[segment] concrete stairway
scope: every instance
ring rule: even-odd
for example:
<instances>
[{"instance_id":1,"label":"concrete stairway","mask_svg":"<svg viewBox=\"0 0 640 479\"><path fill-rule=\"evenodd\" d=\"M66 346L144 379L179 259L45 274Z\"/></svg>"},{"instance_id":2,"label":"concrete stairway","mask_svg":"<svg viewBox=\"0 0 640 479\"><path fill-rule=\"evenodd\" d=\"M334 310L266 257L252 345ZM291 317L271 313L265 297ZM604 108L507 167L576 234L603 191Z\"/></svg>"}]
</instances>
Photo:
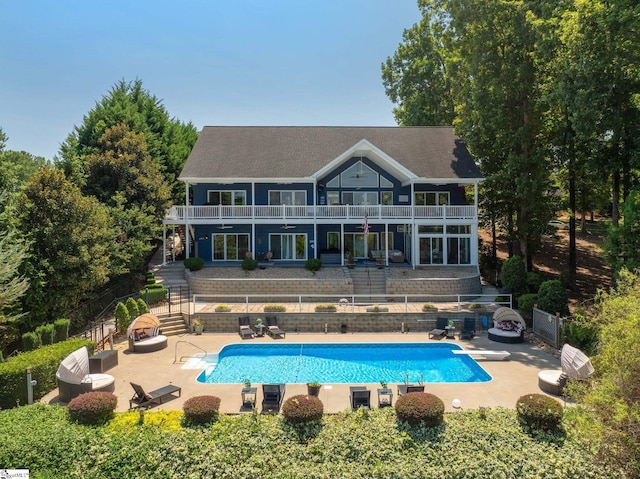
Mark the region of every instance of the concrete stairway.
<instances>
[{"instance_id":1,"label":"concrete stairway","mask_svg":"<svg viewBox=\"0 0 640 479\"><path fill-rule=\"evenodd\" d=\"M354 295L360 295L358 300L381 302L381 298L377 298L372 295L382 295L386 294L386 270L373 267L368 267L356 266L358 267L348 270L353 281Z\"/></svg>"},{"instance_id":2,"label":"concrete stairway","mask_svg":"<svg viewBox=\"0 0 640 479\"><path fill-rule=\"evenodd\" d=\"M181 314L176 312L177 313L161 313L157 315L160 322L160 329L163 335L168 336L188 334L189 332Z\"/></svg>"}]
</instances>

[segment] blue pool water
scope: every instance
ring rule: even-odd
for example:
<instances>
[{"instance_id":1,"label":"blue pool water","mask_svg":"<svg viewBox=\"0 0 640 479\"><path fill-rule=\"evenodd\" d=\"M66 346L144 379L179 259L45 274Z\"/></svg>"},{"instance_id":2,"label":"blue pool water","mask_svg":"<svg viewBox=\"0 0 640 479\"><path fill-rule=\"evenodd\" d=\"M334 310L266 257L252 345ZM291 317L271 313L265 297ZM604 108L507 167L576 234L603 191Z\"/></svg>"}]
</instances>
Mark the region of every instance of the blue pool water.
<instances>
[{"instance_id":1,"label":"blue pool water","mask_svg":"<svg viewBox=\"0 0 640 479\"><path fill-rule=\"evenodd\" d=\"M444 383L485 382L491 380L491 376L472 358L465 355L454 355L452 351L461 347L450 343L342 343L338 344L232 344L222 348L215 363L205 368L196 380L202 383L242 383L246 377L253 383L304 383L315 381L326 384L349 383L376 383L383 381L390 383L418 382L422 379L426 383Z\"/></svg>"}]
</instances>

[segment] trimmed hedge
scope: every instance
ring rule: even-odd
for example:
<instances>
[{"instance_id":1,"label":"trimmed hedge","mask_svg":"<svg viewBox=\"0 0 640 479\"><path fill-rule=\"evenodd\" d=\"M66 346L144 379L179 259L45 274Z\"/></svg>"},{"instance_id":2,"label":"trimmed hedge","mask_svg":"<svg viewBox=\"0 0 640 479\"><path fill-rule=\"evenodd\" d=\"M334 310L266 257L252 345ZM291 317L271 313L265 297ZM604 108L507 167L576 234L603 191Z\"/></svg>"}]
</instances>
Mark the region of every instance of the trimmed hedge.
<instances>
[{"instance_id":1,"label":"trimmed hedge","mask_svg":"<svg viewBox=\"0 0 640 479\"><path fill-rule=\"evenodd\" d=\"M55 374L61 361L65 359L69 354L83 346L87 346L91 354L95 346L92 341L84 339L70 339L70 340L43 347L33 351L24 353L11 357L5 362L0 364L0 408L5 409L27 404L27 393L25 372L27 367L32 367L32 378L38 382L33 390L33 397L34 401L41 398L56 387Z\"/></svg>"},{"instance_id":2,"label":"trimmed hedge","mask_svg":"<svg viewBox=\"0 0 640 479\"><path fill-rule=\"evenodd\" d=\"M157 303L163 301L167 298L168 293L168 289L165 288L159 283L161 287L158 288L148 289L140 291L140 295L149 305Z\"/></svg>"},{"instance_id":3,"label":"trimmed hedge","mask_svg":"<svg viewBox=\"0 0 640 479\"><path fill-rule=\"evenodd\" d=\"M256 269L258 265L258 261L254 259L250 258L246 258L242 261L241 266L241 268L245 271L249 271L254 270Z\"/></svg>"},{"instance_id":4,"label":"trimmed hedge","mask_svg":"<svg viewBox=\"0 0 640 479\"><path fill-rule=\"evenodd\" d=\"M35 331L39 336L41 345L49 345L54 343L54 328L53 324L44 324L37 327Z\"/></svg>"},{"instance_id":5,"label":"trimmed hedge","mask_svg":"<svg viewBox=\"0 0 640 479\"><path fill-rule=\"evenodd\" d=\"M217 418L221 400L218 396L207 395L197 396L188 399L183 406L185 424L196 425L202 425L207 424L213 421Z\"/></svg>"},{"instance_id":6,"label":"trimmed hedge","mask_svg":"<svg viewBox=\"0 0 640 479\"><path fill-rule=\"evenodd\" d=\"M560 280L550 280L542 283L538 292L538 308L551 314L558 313L561 315L569 315L568 300L568 296L565 288L563 284Z\"/></svg>"},{"instance_id":7,"label":"trimmed hedge","mask_svg":"<svg viewBox=\"0 0 640 479\"><path fill-rule=\"evenodd\" d=\"M190 270L191 271L196 271L202 269L202 268L204 264L204 259L197 257L190 257L192 258L188 258L183 261L184 267Z\"/></svg>"},{"instance_id":8,"label":"trimmed hedge","mask_svg":"<svg viewBox=\"0 0 640 479\"><path fill-rule=\"evenodd\" d=\"M138 306L138 310L140 315L151 312L150 311L148 306L146 303L143 298L138 298L137 302Z\"/></svg>"},{"instance_id":9,"label":"trimmed hedge","mask_svg":"<svg viewBox=\"0 0 640 479\"><path fill-rule=\"evenodd\" d=\"M412 426L423 425L429 427L439 426L443 421L445 408L444 403L440 398L430 393L414 392L400 396L396 402L395 409L399 421L407 423Z\"/></svg>"},{"instance_id":10,"label":"trimmed hedge","mask_svg":"<svg viewBox=\"0 0 640 479\"><path fill-rule=\"evenodd\" d=\"M521 424L535 430L557 431L562 424L563 412L562 405L556 400L543 394L535 393L521 396L516 403L516 410L518 419Z\"/></svg>"},{"instance_id":11,"label":"trimmed hedge","mask_svg":"<svg viewBox=\"0 0 640 479\"><path fill-rule=\"evenodd\" d=\"M60 318L53 322L54 330L54 343L65 341L68 339L70 323L69 319Z\"/></svg>"},{"instance_id":12,"label":"trimmed hedge","mask_svg":"<svg viewBox=\"0 0 640 479\"><path fill-rule=\"evenodd\" d=\"M311 423L319 423L323 416L323 404L319 398L311 395L297 395L287 399L282 406L282 413L285 421L291 424L296 425Z\"/></svg>"},{"instance_id":13,"label":"trimmed hedge","mask_svg":"<svg viewBox=\"0 0 640 479\"><path fill-rule=\"evenodd\" d=\"M96 425L103 424L114 417L114 413L117 406L117 398L113 393L97 391L81 394L70 401L68 405L68 412L71 420L80 424L92 424Z\"/></svg>"},{"instance_id":14,"label":"trimmed hedge","mask_svg":"<svg viewBox=\"0 0 640 479\"><path fill-rule=\"evenodd\" d=\"M533 309L537 301L538 295L536 294L525 294L517 298L519 299L517 301L519 311L526 323L529 328L533 326Z\"/></svg>"},{"instance_id":15,"label":"trimmed hedge","mask_svg":"<svg viewBox=\"0 0 640 479\"><path fill-rule=\"evenodd\" d=\"M129 312L124 303L120 302L116 305L114 315L116 319L117 329L122 332L125 332L130 324L132 319L130 316Z\"/></svg>"},{"instance_id":16,"label":"trimmed hedge","mask_svg":"<svg viewBox=\"0 0 640 479\"><path fill-rule=\"evenodd\" d=\"M527 274L522 257L515 255L504 262L501 269L500 276L500 280L503 286L512 292L517 294L526 290L527 286Z\"/></svg>"},{"instance_id":17,"label":"trimmed hedge","mask_svg":"<svg viewBox=\"0 0 640 479\"><path fill-rule=\"evenodd\" d=\"M322 264L322 260L318 258L309 258L305 263L305 268L315 273L317 271L321 268Z\"/></svg>"},{"instance_id":18,"label":"trimmed hedge","mask_svg":"<svg viewBox=\"0 0 640 479\"><path fill-rule=\"evenodd\" d=\"M38 349L41 345L41 339L39 334L33 330L22 335L22 347L24 351L33 351Z\"/></svg>"},{"instance_id":19,"label":"trimmed hedge","mask_svg":"<svg viewBox=\"0 0 640 479\"><path fill-rule=\"evenodd\" d=\"M129 316L132 321L140 315L138 308L137 301L133 297L129 297L126 301L125 305L129 313Z\"/></svg>"}]
</instances>

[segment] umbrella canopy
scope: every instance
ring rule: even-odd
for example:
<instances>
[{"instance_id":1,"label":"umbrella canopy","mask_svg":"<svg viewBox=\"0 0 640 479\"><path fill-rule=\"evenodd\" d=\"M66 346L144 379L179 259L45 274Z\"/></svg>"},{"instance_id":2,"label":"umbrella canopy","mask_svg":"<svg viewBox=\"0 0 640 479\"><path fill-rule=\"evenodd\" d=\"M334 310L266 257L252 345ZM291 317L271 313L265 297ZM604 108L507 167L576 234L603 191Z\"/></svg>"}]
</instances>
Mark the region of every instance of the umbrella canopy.
<instances>
[{"instance_id":1,"label":"umbrella canopy","mask_svg":"<svg viewBox=\"0 0 640 479\"><path fill-rule=\"evenodd\" d=\"M565 344L562 349L561 356L561 363L563 372L572 379L584 379L593 374L594 370L589 358L582 351L567 344Z\"/></svg>"},{"instance_id":2,"label":"umbrella canopy","mask_svg":"<svg viewBox=\"0 0 640 479\"><path fill-rule=\"evenodd\" d=\"M127 332L127 336L131 336L134 330L145 329L157 328L160 326L160 322L158 318L154 315L150 313L146 313L134 319L128 328Z\"/></svg>"}]
</instances>

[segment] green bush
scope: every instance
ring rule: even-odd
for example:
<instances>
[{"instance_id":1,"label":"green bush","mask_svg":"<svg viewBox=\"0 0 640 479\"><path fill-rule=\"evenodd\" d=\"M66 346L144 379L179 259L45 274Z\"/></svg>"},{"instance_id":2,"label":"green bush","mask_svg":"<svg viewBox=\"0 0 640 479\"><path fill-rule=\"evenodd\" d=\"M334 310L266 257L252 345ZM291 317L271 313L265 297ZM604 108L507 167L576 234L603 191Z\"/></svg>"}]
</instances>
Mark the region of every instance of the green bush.
<instances>
[{"instance_id":1,"label":"green bush","mask_svg":"<svg viewBox=\"0 0 640 479\"><path fill-rule=\"evenodd\" d=\"M152 283L154 284L149 284L144 288L149 289L163 289L164 287L165 286L161 283Z\"/></svg>"},{"instance_id":2,"label":"green bush","mask_svg":"<svg viewBox=\"0 0 640 479\"><path fill-rule=\"evenodd\" d=\"M286 306L277 304L266 304L263 309L264 312L286 312Z\"/></svg>"},{"instance_id":3,"label":"green bush","mask_svg":"<svg viewBox=\"0 0 640 479\"><path fill-rule=\"evenodd\" d=\"M69 339L69 340L40 348L30 352L26 352L10 358L5 362L0 364L0 410L14 407L18 404L23 405L27 403L27 391L25 383L25 371L27 367L32 367L32 378L37 381L33 391L33 397L36 401L52 390L56 388L55 375L61 361L65 359L70 353L86 345L91 353L94 348L94 343L85 339Z\"/></svg>"},{"instance_id":4,"label":"green bush","mask_svg":"<svg viewBox=\"0 0 640 479\"><path fill-rule=\"evenodd\" d=\"M335 304L317 304L315 307L315 311L318 312L336 312L337 308Z\"/></svg>"},{"instance_id":5,"label":"green bush","mask_svg":"<svg viewBox=\"0 0 640 479\"><path fill-rule=\"evenodd\" d=\"M533 319L533 309L537 301L538 295L536 294L524 294L518 298L518 309L521 315L529 328L532 327Z\"/></svg>"},{"instance_id":6,"label":"green bush","mask_svg":"<svg viewBox=\"0 0 640 479\"><path fill-rule=\"evenodd\" d=\"M537 293L541 284L543 280L542 276L537 272L529 271L531 272L527 272L527 291L530 293Z\"/></svg>"},{"instance_id":7,"label":"green bush","mask_svg":"<svg viewBox=\"0 0 640 479\"><path fill-rule=\"evenodd\" d=\"M306 269L315 273L317 271L321 268L322 264L322 260L318 258L311 258L306 261L305 264Z\"/></svg>"},{"instance_id":8,"label":"green bush","mask_svg":"<svg viewBox=\"0 0 640 479\"><path fill-rule=\"evenodd\" d=\"M186 424L195 425L201 425L210 423L217 418L221 401L219 397L208 395L204 395L202 396L196 396L189 399L183 404L184 419Z\"/></svg>"},{"instance_id":9,"label":"green bush","mask_svg":"<svg viewBox=\"0 0 640 479\"><path fill-rule=\"evenodd\" d=\"M518 419L521 424L535 430L554 431L558 430L562 423L563 412L562 405L556 400L546 395L535 393L521 396L516 403L516 410Z\"/></svg>"},{"instance_id":10,"label":"green bush","mask_svg":"<svg viewBox=\"0 0 640 479\"><path fill-rule=\"evenodd\" d=\"M445 407L443 401L438 397L430 393L417 392L410 393L400 396L396 402L395 409L399 421L408 423L410 425L415 426L421 424L428 427L432 427L440 425L443 421Z\"/></svg>"},{"instance_id":11,"label":"green bush","mask_svg":"<svg viewBox=\"0 0 640 479\"><path fill-rule=\"evenodd\" d=\"M254 259L250 258L245 258L242 262L241 264L241 268L245 271L251 271L256 269L258 265L258 261Z\"/></svg>"},{"instance_id":12,"label":"green bush","mask_svg":"<svg viewBox=\"0 0 640 479\"><path fill-rule=\"evenodd\" d=\"M517 294L526 290L527 284L527 276L524 263L522 257L516 255L506 260L503 264L501 269L500 278L503 287L508 289L512 293Z\"/></svg>"},{"instance_id":13,"label":"green bush","mask_svg":"<svg viewBox=\"0 0 640 479\"><path fill-rule=\"evenodd\" d=\"M140 296L145 299L148 304L151 305L163 301L167 298L168 290L161 285L161 287L157 288L151 288L144 290L140 291Z\"/></svg>"},{"instance_id":14,"label":"green bush","mask_svg":"<svg viewBox=\"0 0 640 479\"><path fill-rule=\"evenodd\" d=\"M132 319L127 308L124 303L120 302L116 305L114 314L116 321L117 329L122 332L126 331L130 324Z\"/></svg>"},{"instance_id":15,"label":"green bush","mask_svg":"<svg viewBox=\"0 0 640 479\"><path fill-rule=\"evenodd\" d=\"M60 342L64 341L68 339L70 323L69 319L60 318L54 321L53 326L54 324L54 342Z\"/></svg>"},{"instance_id":16,"label":"green bush","mask_svg":"<svg viewBox=\"0 0 640 479\"><path fill-rule=\"evenodd\" d=\"M322 419L323 413L323 404L318 397L307 395L297 395L287 399L282 406L282 413L285 421L291 424L296 425L310 423L318 423Z\"/></svg>"},{"instance_id":17,"label":"green bush","mask_svg":"<svg viewBox=\"0 0 640 479\"><path fill-rule=\"evenodd\" d=\"M80 424L87 424L96 425L103 424L114 417L114 412L117 406L117 398L113 393L96 391L97 392L89 392L81 394L70 401L67 408L71 420Z\"/></svg>"},{"instance_id":18,"label":"green bush","mask_svg":"<svg viewBox=\"0 0 640 479\"><path fill-rule=\"evenodd\" d=\"M40 339L41 345L49 345L54 343L54 328L53 324L46 324L38 326L34 331L39 335Z\"/></svg>"},{"instance_id":19,"label":"green bush","mask_svg":"<svg viewBox=\"0 0 640 479\"><path fill-rule=\"evenodd\" d=\"M565 288L560 280L550 280L542 283L538 292L538 308L548 313L553 314L558 313L561 315L569 315L568 300L568 296Z\"/></svg>"},{"instance_id":20,"label":"green bush","mask_svg":"<svg viewBox=\"0 0 640 479\"><path fill-rule=\"evenodd\" d=\"M141 315L150 312L149 308L147 304L144 300L143 298L138 298L137 302L139 314Z\"/></svg>"},{"instance_id":21,"label":"green bush","mask_svg":"<svg viewBox=\"0 0 640 479\"><path fill-rule=\"evenodd\" d=\"M192 258L188 258L183 261L184 267L190 270L191 271L196 271L201 270L204 264L204 260L202 258L196 257L190 257Z\"/></svg>"},{"instance_id":22,"label":"green bush","mask_svg":"<svg viewBox=\"0 0 640 479\"><path fill-rule=\"evenodd\" d=\"M565 319L562 323L562 332L563 342L566 342L579 349L589 356L595 353L599 338L598 329L594 322L584 317L581 312L577 312L572 318Z\"/></svg>"},{"instance_id":23,"label":"green bush","mask_svg":"<svg viewBox=\"0 0 640 479\"><path fill-rule=\"evenodd\" d=\"M129 313L129 316L132 321L140 315L138 308L137 301L133 297L129 297L126 301L125 305Z\"/></svg>"},{"instance_id":24,"label":"green bush","mask_svg":"<svg viewBox=\"0 0 640 479\"><path fill-rule=\"evenodd\" d=\"M41 346L41 339L39 334L33 330L22 335L22 345L23 351L33 351L37 349Z\"/></svg>"}]
</instances>

